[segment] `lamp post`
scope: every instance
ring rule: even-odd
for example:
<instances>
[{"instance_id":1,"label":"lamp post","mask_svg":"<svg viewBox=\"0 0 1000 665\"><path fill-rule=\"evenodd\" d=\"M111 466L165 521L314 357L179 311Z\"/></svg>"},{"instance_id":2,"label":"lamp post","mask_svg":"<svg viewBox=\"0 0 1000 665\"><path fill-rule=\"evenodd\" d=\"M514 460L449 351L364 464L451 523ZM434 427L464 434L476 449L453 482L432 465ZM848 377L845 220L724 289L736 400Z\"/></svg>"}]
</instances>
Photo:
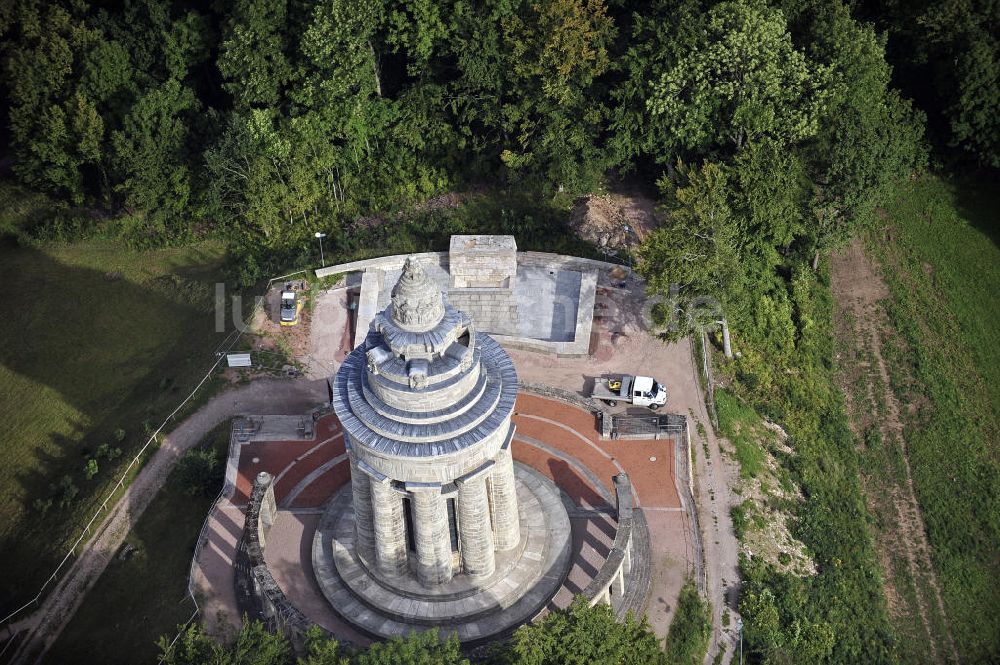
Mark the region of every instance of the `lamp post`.
<instances>
[{"instance_id":1,"label":"lamp post","mask_svg":"<svg viewBox=\"0 0 1000 665\"><path fill-rule=\"evenodd\" d=\"M322 239L327 235L324 233L316 231L315 236L319 242L321 257L321 261L322 267L325 267L325 260L323 252L323 243Z\"/></svg>"}]
</instances>

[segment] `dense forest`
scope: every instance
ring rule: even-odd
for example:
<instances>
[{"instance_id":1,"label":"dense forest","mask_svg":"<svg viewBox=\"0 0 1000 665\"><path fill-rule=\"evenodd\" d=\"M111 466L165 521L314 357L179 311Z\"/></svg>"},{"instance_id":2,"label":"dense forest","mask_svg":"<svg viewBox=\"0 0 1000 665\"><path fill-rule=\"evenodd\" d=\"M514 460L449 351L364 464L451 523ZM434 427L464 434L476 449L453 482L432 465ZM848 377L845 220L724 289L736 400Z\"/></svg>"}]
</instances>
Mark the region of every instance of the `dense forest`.
<instances>
[{"instance_id":1,"label":"dense forest","mask_svg":"<svg viewBox=\"0 0 1000 665\"><path fill-rule=\"evenodd\" d=\"M35 234L114 232L143 247L212 233L226 236L245 283L278 265L301 261L315 230L329 232L336 248L349 248L353 220L423 200L439 192L486 182L572 192L588 192L612 169L657 182L678 207L702 218L698 205L725 207L710 223L724 229L699 267L732 290L795 253L816 254L870 220L872 207L893 181L924 165L925 111L947 156L997 166L1000 122L997 2L957 0L944 3L844 2L840 0L627 2L590 0L523 2L241 0L209 4L148 0L96 3L25 0L5 4L0 13L8 153L18 180L92 213L93 224L54 222ZM897 56L901 96L886 58L886 34ZM716 269L716 262L748 266L737 275ZM674 281L701 282L698 275L671 276ZM708 247L688 247L698 257Z\"/></svg>"},{"instance_id":2,"label":"dense forest","mask_svg":"<svg viewBox=\"0 0 1000 665\"><path fill-rule=\"evenodd\" d=\"M725 204L712 223L725 230L704 266L734 289L793 254L821 252L870 218L873 203L891 182L924 164L923 114L893 87L884 34L856 16L873 13L904 38L921 43L927 70L939 66L954 52L971 61L960 72L935 72L961 93L926 96L943 128L941 143L960 146L973 158L992 164L997 140L995 32L989 20L969 21L962 1L927 9L935 23L905 2L889 11L831 0L630 3L594 0L495 2L248 0L209 4L144 0L90 3L25 1L6 3L1 17L8 152L19 181L92 212L93 224L49 224L36 234L119 233L140 246L168 243L208 233L222 233L246 282L274 267L302 260L315 230L329 232L335 248L349 248L352 220L418 202L444 190L486 183L588 192L611 168L657 181L679 206L700 217L699 206ZM719 262L736 262L744 275L714 270ZM932 74L908 68L909 78L922 81Z\"/></svg>"},{"instance_id":3,"label":"dense forest","mask_svg":"<svg viewBox=\"0 0 1000 665\"><path fill-rule=\"evenodd\" d=\"M14 0L0 4L4 167L24 187L56 200L60 211L19 229L19 243L111 236L143 249L212 236L225 240L232 279L247 285L285 269L315 264L314 232L328 234L327 257L388 249L395 231L390 222L373 231L362 220L393 215L447 191L528 192L540 201L595 192L612 178L629 178L659 192L666 221L646 239L635 257L652 290L714 295L723 303L742 355L727 371L733 393L786 427L798 452L789 469L806 497L795 528L821 571L811 580L783 575L745 559L742 608L747 654L761 662L892 662L898 658L858 480L858 460L831 372L830 299L823 257L854 234L877 230L900 184L927 168L995 173L1000 163L1000 3L996 0L656 0L641 3L624 0L239 0L199 3L182 0L63 1ZM497 218L493 231L558 236L566 230L542 214ZM1000 657L996 637L959 638L962 655L973 661ZM982 529L996 542L997 515L984 510Z\"/></svg>"}]
</instances>

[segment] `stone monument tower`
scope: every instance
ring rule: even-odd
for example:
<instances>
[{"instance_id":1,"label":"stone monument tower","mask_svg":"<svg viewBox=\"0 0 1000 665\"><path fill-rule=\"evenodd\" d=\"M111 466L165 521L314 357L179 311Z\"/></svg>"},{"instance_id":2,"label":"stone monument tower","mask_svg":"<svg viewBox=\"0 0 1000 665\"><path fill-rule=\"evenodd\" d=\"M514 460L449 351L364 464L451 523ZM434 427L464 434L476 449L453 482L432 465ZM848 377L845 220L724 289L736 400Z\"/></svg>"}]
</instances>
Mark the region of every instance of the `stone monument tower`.
<instances>
[{"instance_id":1,"label":"stone monument tower","mask_svg":"<svg viewBox=\"0 0 1000 665\"><path fill-rule=\"evenodd\" d=\"M391 295L391 304L373 320L367 339L346 359L336 375L333 406L344 428L350 461L355 553L373 577L392 583L400 578L414 577L423 588L434 589L462 573L472 580L488 578L495 573L497 556L518 546L521 541L517 492L511 446L514 430L511 419L517 392L517 376L508 354L489 336L477 333L470 317L452 307L416 260L409 258Z\"/></svg>"}]
</instances>

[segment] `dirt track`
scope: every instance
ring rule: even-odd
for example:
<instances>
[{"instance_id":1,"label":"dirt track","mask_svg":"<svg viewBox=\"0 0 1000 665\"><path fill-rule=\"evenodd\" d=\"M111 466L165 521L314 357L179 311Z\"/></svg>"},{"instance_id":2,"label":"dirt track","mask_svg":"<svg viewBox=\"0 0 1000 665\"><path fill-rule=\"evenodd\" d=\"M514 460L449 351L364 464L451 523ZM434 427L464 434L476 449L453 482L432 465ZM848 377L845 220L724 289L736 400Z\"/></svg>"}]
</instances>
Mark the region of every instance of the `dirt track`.
<instances>
[{"instance_id":1,"label":"dirt track","mask_svg":"<svg viewBox=\"0 0 1000 665\"><path fill-rule=\"evenodd\" d=\"M222 421L242 413L290 413L303 412L323 401L326 396L325 383L321 381L261 379L245 386L229 390L215 397L168 435L95 532L94 536L85 546L80 556L64 574L34 614L14 626L14 631L27 630L26 635L11 660L14 664L39 662L72 617L87 593L94 585L143 512L163 485L176 462L184 452L201 441L208 432Z\"/></svg>"},{"instance_id":2,"label":"dirt track","mask_svg":"<svg viewBox=\"0 0 1000 665\"><path fill-rule=\"evenodd\" d=\"M893 383L883 349L888 340L897 345L902 343L888 318L884 303L891 295L875 266L866 255L860 240L855 239L852 244L831 257L831 285L836 301L835 319L838 342L838 365L841 387L846 395L852 429L860 442L865 440L867 431L878 430L883 446L898 448L902 462L898 473L881 469L864 473L862 480L869 510L877 517L876 542L887 600L895 624L904 632L915 618L920 624L919 644L909 646L932 662L958 662L959 658L945 613L939 585L931 557L922 513L914 488L903 422L905 409L892 387Z\"/></svg>"}]
</instances>

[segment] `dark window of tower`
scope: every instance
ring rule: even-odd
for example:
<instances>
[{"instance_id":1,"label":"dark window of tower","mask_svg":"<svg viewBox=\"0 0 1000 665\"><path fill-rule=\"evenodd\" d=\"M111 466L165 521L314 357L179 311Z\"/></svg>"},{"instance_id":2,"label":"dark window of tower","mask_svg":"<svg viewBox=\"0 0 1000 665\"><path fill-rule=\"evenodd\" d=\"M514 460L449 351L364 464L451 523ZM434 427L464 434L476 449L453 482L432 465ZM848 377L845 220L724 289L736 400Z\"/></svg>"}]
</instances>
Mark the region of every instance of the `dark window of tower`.
<instances>
[{"instance_id":1,"label":"dark window of tower","mask_svg":"<svg viewBox=\"0 0 1000 665\"><path fill-rule=\"evenodd\" d=\"M495 528L494 507L494 498L493 493L492 478L488 477L486 480L486 490L488 502L490 526L491 530L495 535L496 532Z\"/></svg>"},{"instance_id":2,"label":"dark window of tower","mask_svg":"<svg viewBox=\"0 0 1000 665\"><path fill-rule=\"evenodd\" d=\"M458 516L456 509L456 502L454 498L448 498L447 502L448 520L452 551L458 551L459 547Z\"/></svg>"},{"instance_id":3,"label":"dark window of tower","mask_svg":"<svg viewBox=\"0 0 1000 665\"><path fill-rule=\"evenodd\" d=\"M413 526L412 503L409 498L404 498L403 502L405 525L407 544L409 551L414 552L416 551L414 530Z\"/></svg>"}]
</instances>

